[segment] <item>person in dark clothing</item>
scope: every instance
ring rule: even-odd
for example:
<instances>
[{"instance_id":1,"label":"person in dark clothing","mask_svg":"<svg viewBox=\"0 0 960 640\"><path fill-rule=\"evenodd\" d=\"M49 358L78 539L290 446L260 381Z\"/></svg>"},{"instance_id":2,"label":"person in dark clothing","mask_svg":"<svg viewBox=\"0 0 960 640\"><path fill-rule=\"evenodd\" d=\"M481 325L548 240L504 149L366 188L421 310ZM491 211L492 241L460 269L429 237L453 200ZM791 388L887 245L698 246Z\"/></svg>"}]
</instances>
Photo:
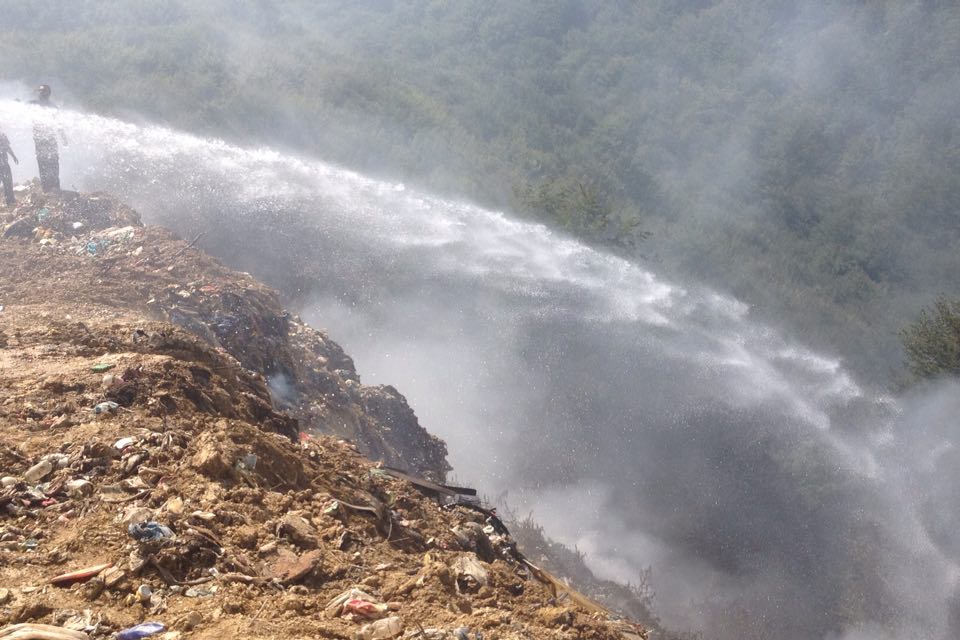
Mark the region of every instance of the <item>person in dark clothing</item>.
<instances>
[{"instance_id":1,"label":"person in dark clothing","mask_svg":"<svg viewBox=\"0 0 960 640\"><path fill-rule=\"evenodd\" d=\"M8 160L8 156L13 159L14 163L19 164L19 160L13 151L8 140L7 136L0 130L0 182L2 182L5 201L7 206L14 206L15 201L11 168Z\"/></svg>"},{"instance_id":2,"label":"person in dark clothing","mask_svg":"<svg viewBox=\"0 0 960 640\"><path fill-rule=\"evenodd\" d=\"M41 187L44 192L60 191L59 168L59 150L54 126L48 121L39 121L34 123L34 136ZM37 90L37 99L32 101L31 104L53 109L57 108L50 100L51 90L48 85L40 85ZM60 135L65 145L67 141L65 136L61 130Z\"/></svg>"}]
</instances>

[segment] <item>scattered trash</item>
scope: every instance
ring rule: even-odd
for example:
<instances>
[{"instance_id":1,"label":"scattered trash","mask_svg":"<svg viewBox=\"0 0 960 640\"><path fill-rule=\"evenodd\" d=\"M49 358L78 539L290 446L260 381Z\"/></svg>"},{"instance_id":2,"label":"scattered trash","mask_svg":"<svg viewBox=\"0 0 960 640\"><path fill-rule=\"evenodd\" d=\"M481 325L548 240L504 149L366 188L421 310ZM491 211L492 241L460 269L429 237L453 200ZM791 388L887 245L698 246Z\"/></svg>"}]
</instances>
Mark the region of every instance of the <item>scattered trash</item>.
<instances>
[{"instance_id":1,"label":"scattered trash","mask_svg":"<svg viewBox=\"0 0 960 640\"><path fill-rule=\"evenodd\" d=\"M83 632L45 624L27 623L13 624L0 630L0 639L5 640L88 640L89 636Z\"/></svg>"},{"instance_id":2,"label":"scattered trash","mask_svg":"<svg viewBox=\"0 0 960 640\"><path fill-rule=\"evenodd\" d=\"M118 450L118 451L122 451L128 447L133 445L136 441L136 439L132 437L125 437L117 440L114 444L114 448Z\"/></svg>"},{"instance_id":3,"label":"scattered trash","mask_svg":"<svg viewBox=\"0 0 960 640\"><path fill-rule=\"evenodd\" d=\"M452 563L451 568L455 573L458 592L474 592L487 585L488 581L488 571L484 565L474 553L468 553L460 556Z\"/></svg>"},{"instance_id":4,"label":"scattered trash","mask_svg":"<svg viewBox=\"0 0 960 640\"><path fill-rule=\"evenodd\" d=\"M162 623L156 622L146 622L118 632L116 636L116 640L137 640L151 636L165 631L167 626Z\"/></svg>"},{"instance_id":5,"label":"scattered trash","mask_svg":"<svg viewBox=\"0 0 960 640\"><path fill-rule=\"evenodd\" d=\"M81 497L91 495L94 490L94 486L90 481L83 479L76 479L65 482L64 487L68 495L72 497Z\"/></svg>"},{"instance_id":6,"label":"scattered trash","mask_svg":"<svg viewBox=\"0 0 960 640\"><path fill-rule=\"evenodd\" d=\"M364 601L379 604L381 600L355 587L343 592L329 601L324 608L326 614L330 617L335 617L342 614L344 606L348 601L355 600Z\"/></svg>"},{"instance_id":7,"label":"scattered trash","mask_svg":"<svg viewBox=\"0 0 960 640\"><path fill-rule=\"evenodd\" d=\"M114 240L121 241L125 241L131 239L135 234L136 228L132 226L126 226L106 231L104 235Z\"/></svg>"},{"instance_id":8,"label":"scattered trash","mask_svg":"<svg viewBox=\"0 0 960 640\"><path fill-rule=\"evenodd\" d=\"M505 529L472 490L444 485L443 452L409 449L411 464L430 481L385 467L405 450L394 442L419 428L402 399L361 385L348 357L337 346L279 308L273 292L246 277L176 251L184 244L162 229L134 228L100 208L77 205L45 195L0 218L3 224L23 216L22 234L2 247L11 255L42 256L49 282L33 277L0 296L13 300L20 289L46 288L40 314L1 313L0 345L19 363L12 384L3 387L0 428L9 441L0 451L0 625L28 619L49 623L44 640L87 637L50 635L72 631L98 639L175 640L200 625L199 636L230 629L237 636L298 636L297 616L316 618L317 598L333 585L354 586L330 602L329 615L344 617L328 626L344 636L369 640L480 640L480 629L524 629L527 636L619 637L602 632L604 612L586 609L563 586L526 563ZM75 296L75 281L65 281L69 304L59 304L57 284L72 269L98 283L92 300ZM362 429L345 434L307 436L339 413L359 417ZM290 372L289 393L297 399L298 422L283 415L286 400L262 370ZM383 436L385 462L373 468L362 456L367 428ZM536 613L543 608L588 612L570 629ZM279 617L294 620L275 629L253 623ZM38 230L35 214L42 201L51 212ZM122 353L138 360L129 370ZM383 415L364 414L372 406Z\"/></svg>"},{"instance_id":9,"label":"scattered trash","mask_svg":"<svg viewBox=\"0 0 960 640\"><path fill-rule=\"evenodd\" d=\"M24 479L31 484L36 483L47 477L54 470L54 465L49 459L43 459L38 463L29 468L24 474Z\"/></svg>"},{"instance_id":10,"label":"scattered trash","mask_svg":"<svg viewBox=\"0 0 960 640\"><path fill-rule=\"evenodd\" d=\"M376 619L381 618L386 615L391 610L390 605L383 603L375 603L368 600L360 599L351 599L344 602L341 612L342 617L349 615L369 619Z\"/></svg>"},{"instance_id":11,"label":"scattered trash","mask_svg":"<svg viewBox=\"0 0 960 640\"><path fill-rule=\"evenodd\" d=\"M147 604L150 602L153 592L150 586L145 584L141 584L137 589L135 593L137 600L142 603Z\"/></svg>"},{"instance_id":12,"label":"scattered trash","mask_svg":"<svg viewBox=\"0 0 960 640\"><path fill-rule=\"evenodd\" d=\"M338 513L339 505L339 501L333 500L328 505L323 508L323 513L327 515L334 515Z\"/></svg>"},{"instance_id":13,"label":"scattered trash","mask_svg":"<svg viewBox=\"0 0 960 640\"><path fill-rule=\"evenodd\" d=\"M52 463L56 468L64 468L69 465L70 457L65 454L50 454L42 458Z\"/></svg>"},{"instance_id":14,"label":"scattered trash","mask_svg":"<svg viewBox=\"0 0 960 640\"><path fill-rule=\"evenodd\" d=\"M59 586L68 586L77 583L85 582L95 577L113 565L109 563L94 566L79 570L58 575L50 579L50 583Z\"/></svg>"},{"instance_id":15,"label":"scattered trash","mask_svg":"<svg viewBox=\"0 0 960 640\"><path fill-rule=\"evenodd\" d=\"M129 535L139 542L152 542L172 538L174 535L172 530L166 526L153 521L133 523L128 526L128 531Z\"/></svg>"},{"instance_id":16,"label":"scattered trash","mask_svg":"<svg viewBox=\"0 0 960 640\"><path fill-rule=\"evenodd\" d=\"M98 404L93 407L94 414L101 414L109 412L116 412L119 408L119 404L115 402L111 401L106 401Z\"/></svg>"},{"instance_id":17,"label":"scattered trash","mask_svg":"<svg viewBox=\"0 0 960 640\"><path fill-rule=\"evenodd\" d=\"M103 571L100 577L104 583L105 588L112 588L121 582L126 576L126 572L118 567L111 567Z\"/></svg>"},{"instance_id":18,"label":"scattered trash","mask_svg":"<svg viewBox=\"0 0 960 640\"><path fill-rule=\"evenodd\" d=\"M102 379L102 386L108 389L119 385L124 383L123 378L117 375L113 374L105 374Z\"/></svg>"},{"instance_id":19,"label":"scattered trash","mask_svg":"<svg viewBox=\"0 0 960 640\"><path fill-rule=\"evenodd\" d=\"M89 633L96 634L99 628L102 623L103 617L102 613L95 613L88 608L81 613L68 610L63 610L54 615L54 622L62 624L63 628L70 630Z\"/></svg>"},{"instance_id":20,"label":"scattered trash","mask_svg":"<svg viewBox=\"0 0 960 640\"><path fill-rule=\"evenodd\" d=\"M385 640L397 637L403 632L403 623L400 617L394 616L364 625L357 634L358 640Z\"/></svg>"}]
</instances>

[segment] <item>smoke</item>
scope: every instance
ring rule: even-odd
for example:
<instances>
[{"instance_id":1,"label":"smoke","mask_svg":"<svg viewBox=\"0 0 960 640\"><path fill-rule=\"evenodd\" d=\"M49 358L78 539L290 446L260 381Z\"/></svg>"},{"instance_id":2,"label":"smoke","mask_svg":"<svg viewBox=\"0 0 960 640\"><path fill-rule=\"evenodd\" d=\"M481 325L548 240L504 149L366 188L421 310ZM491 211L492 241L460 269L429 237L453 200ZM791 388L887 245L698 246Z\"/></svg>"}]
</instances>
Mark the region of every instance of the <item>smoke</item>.
<instances>
[{"instance_id":1,"label":"smoke","mask_svg":"<svg viewBox=\"0 0 960 640\"><path fill-rule=\"evenodd\" d=\"M274 403L281 407L287 408L295 405L296 401L296 393L291 381L286 375L280 373L268 378L267 382Z\"/></svg>"}]
</instances>

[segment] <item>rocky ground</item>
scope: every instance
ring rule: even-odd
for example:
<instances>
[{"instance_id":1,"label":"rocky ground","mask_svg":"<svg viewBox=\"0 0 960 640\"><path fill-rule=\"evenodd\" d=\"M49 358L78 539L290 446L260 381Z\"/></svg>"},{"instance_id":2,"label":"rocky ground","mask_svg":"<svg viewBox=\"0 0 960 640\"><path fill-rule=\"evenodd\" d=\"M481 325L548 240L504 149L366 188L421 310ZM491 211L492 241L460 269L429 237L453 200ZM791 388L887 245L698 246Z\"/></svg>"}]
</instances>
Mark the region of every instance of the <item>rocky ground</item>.
<instances>
[{"instance_id":1,"label":"rocky ground","mask_svg":"<svg viewBox=\"0 0 960 640\"><path fill-rule=\"evenodd\" d=\"M448 469L444 444L423 430L396 389L361 385L350 358L329 338L283 311L274 293L245 274L233 272L162 228L142 227L138 216L106 195L64 194L55 198L22 189L16 209L0 210L0 603L0 637L105 637L143 622L157 622L156 637L223 638L637 638L647 632L604 611L525 559L496 515L477 505L451 504L451 496L391 475L383 463L441 483Z\"/></svg>"}]
</instances>

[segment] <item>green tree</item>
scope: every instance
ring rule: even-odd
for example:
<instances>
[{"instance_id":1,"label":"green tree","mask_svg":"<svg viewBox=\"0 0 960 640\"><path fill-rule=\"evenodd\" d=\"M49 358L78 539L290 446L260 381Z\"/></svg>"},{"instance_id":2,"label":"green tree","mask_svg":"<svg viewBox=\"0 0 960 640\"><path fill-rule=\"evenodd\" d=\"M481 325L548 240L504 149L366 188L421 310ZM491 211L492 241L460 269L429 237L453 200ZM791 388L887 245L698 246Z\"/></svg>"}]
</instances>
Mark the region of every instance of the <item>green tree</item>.
<instances>
[{"instance_id":1,"label":"green tree","mask_svg":"<svg viewBox=\"0 0 960 640\"><path fill-rule=\"evenodd\" d=\"M639 228L639 219L627 219L617 216L613 201L605 191L595 183L567 176L559 179L546 181L535 186L518 189L517 196L524 210L535 218L551 223L576 236L611 247L631 249L641 242L652 234Z\"/></svg>"},{"instance_id":2,"label":"green tree","mask_svg":"<svg viewBox=\"0 0 960 640\"><path fill-rule=\"evenodd\" d=\"M951 300L942 295L930 308L922 310L918 319L901 331L901 338L907 354L907 365L911 373L919 379L928 379L948 375L960 375L960 300Z\"/></svg>"}]
</instances>

